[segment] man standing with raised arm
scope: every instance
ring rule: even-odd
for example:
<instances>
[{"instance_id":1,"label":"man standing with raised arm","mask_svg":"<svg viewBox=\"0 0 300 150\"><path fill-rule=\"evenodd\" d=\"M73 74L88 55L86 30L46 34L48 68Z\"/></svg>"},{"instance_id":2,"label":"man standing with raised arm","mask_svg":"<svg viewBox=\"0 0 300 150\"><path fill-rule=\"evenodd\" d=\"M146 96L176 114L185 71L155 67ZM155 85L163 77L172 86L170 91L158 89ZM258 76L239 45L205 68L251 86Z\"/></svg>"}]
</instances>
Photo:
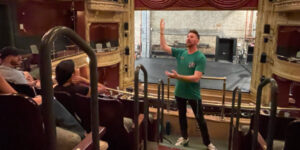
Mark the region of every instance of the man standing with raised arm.
<instances>
[{"instance_id":1,"label":"man standing with raised arm","mask_svg":"<svg viewBox=\"0 0 300 150\"><path fill-rule=\"evenodd\" d=\"M190 30L187 35L186 44L187 48L172 48L167 45L164 35L165 23L163 19L161 19L160 26L160 47L165 51L175 57L177 61L177 71L173 70L170 72L166 71L165 73L168 77L173 78L177 80L175 91L175 96L179 113L179 120L181 131L181 136L177 141L175 145L178 146L188 146L189 141L187 129L186 106L188 102L191 106L199 126L201 131L203 142L207 147L208 150L216 150L215 146L211 143L208 132L207 125L204 118L202 106L202 102L200 94L200 80L205 70L206 62L206 58L204 54L197 49L197 44L199 43L200 37L196 30Z\"/></svg>"}]
</instances>

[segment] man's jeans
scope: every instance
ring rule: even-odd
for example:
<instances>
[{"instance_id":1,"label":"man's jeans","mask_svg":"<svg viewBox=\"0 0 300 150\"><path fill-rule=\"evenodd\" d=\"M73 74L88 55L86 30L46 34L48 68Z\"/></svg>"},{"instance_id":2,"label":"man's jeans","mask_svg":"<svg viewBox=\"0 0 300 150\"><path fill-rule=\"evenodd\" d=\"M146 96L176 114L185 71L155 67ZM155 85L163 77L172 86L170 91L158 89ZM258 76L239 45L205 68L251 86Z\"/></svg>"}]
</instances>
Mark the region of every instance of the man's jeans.
<instances>
[{"instance_id":1,"label":"man's jeans","mask_svg":"<svg viewBox=\"0 0 300 150\"><path fill-rule=\"evenodd\" d=\"M85 137L84 135L85 131L75 118L74 118L62 104L54 98L53 101L53 109L56 125L60 127L73 132L77 134L83 139Z\"/></svg>"},{"instance_id":2,"label":"man's jeans","mask_svg":"<svg viewBox=\"0 0 300 150\"><path fill-rule=\"evenodd\" d=\"M186 107L187 103L185 102L189 101L188 102L191 106L197 121L201 131L203 142L205 145L209 145L210 144L210 140L209 136L206 122L204 118L203 110L201 100L202 99L198 100L186 99L175 96L177 104L177 105L179 112L179 120L181 131L181 132L183 138L188 138L187 127Z\"/></svg>"}]
</instances>

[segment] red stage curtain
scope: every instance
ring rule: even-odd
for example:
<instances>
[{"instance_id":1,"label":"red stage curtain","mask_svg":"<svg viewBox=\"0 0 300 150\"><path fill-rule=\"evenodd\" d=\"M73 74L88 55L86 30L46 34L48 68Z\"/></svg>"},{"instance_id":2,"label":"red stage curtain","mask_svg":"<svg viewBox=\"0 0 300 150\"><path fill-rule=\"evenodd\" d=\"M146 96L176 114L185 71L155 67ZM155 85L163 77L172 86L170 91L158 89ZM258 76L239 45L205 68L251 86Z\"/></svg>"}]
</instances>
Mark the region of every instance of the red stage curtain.
<instances>
[{"instance_id":1,"label":"red stage curtain","mask_svg":"<svg viewBox=\"0 0 300 150\"><path fill-rule=\"evenodd\" d=\"M258 0L135 0L135 9L138 10L153 10L151 9L158 10L193 10L197 9L202 10L209 10L213 9L218 10L247 10L251 9L253 10L257 9L258 5Z\"/></svg>"}]
</instances>

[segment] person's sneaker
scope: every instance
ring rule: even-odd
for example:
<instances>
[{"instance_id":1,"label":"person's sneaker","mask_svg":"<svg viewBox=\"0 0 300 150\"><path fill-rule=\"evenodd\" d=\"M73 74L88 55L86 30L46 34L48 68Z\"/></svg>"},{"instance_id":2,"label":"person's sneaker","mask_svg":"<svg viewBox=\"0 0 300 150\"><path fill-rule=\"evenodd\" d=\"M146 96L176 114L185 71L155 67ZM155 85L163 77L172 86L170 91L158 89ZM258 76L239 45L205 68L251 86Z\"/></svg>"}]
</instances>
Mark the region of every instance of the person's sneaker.
<instances>
[{"instance_id":1,"label":"person's sneaker","mask_svg":"<svg viewBox=\"0 0 300 150\"><path fill-rule=\"evenodd\" d=\"M217 150L217 149L211 142L207 147L208 150Z\"/></svg>"},{"instance_id":2,"label":"person's sneaker","mask_svg":"<svg viewBox=\"0 0 300 150\"><path fill-rule=\"evenodd\" d=\"M178 138L178 139L175 145L176 146L188 146L189 141L188 137L187 139L185 139L182 137Z\"/></svg>"}]
</instances>

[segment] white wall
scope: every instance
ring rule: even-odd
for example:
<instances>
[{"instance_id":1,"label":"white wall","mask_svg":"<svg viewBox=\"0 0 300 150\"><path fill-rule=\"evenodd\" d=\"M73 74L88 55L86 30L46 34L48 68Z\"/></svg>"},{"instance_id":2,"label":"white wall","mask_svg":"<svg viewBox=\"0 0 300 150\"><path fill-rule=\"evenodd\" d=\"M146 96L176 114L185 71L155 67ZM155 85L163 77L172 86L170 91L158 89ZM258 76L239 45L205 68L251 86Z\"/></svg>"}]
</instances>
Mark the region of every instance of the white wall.
<instances>
[{"instance_id":1,"label":"white wall","mask_svg":"<svg viewBox=\"0 0 300 150\"><path fill-rule=\"evenodd\" d=\"M209 44L210 48L203 51L214 55L215 51L216 36L219 36L221 38L237 38L237 45L241 46L236 48L241 49L247 45L244 39L245 35L246 21L248 24L248 30L250 26L250 15L252 11L151 11L150 20L150 26L152 29L151 36L150 40L152 45L159 44L159 31L160 19L164 17L166 24L165 28L166 40L169 45L173 45L174 41L177 41L181 43L185 43L186 36L187 32L191 29L196 29L199 33L201 37L200 43ZM252 23L252 28L255 28L256 20L256 12L255 10L252 20L255 20ZM136 31L138 30L138 26L136 26ZM136 37L138 37L137 33L140 32L136 32ZM140 22L137 19L136 22Z\"/></svg>"}]
</instances>

